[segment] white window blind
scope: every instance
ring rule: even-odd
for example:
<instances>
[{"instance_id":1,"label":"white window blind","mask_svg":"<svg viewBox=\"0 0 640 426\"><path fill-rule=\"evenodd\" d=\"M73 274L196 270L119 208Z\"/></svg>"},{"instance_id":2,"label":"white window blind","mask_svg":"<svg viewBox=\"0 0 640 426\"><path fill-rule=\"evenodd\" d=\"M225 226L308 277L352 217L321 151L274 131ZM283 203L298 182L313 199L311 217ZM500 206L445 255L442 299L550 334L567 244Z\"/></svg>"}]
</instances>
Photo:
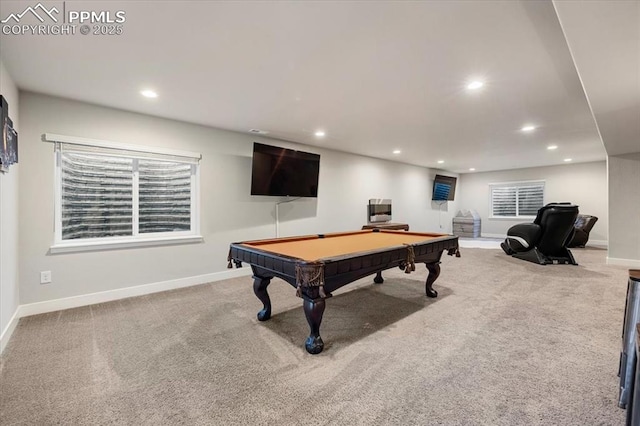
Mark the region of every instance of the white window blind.
<instances>
[{"instance_id":1,"label":"white window blind","mask_svg":"<svg viewBox=\"0 0 640 426\"><path fill-rule=\"evenodd\" d=\"M191 224L191 165L188 164L149 160L139 160L139 233L189 231Z\"/></svg>"},{"instance_id":2,"label":"white window blind","mask_svg":"<svg viewBox=\"0 0 640 426\"><path fill-rule=\"evenodd\" d=\"M177 156L166 150L159 152L145 151L138 146L134 149L102 141L96 145L78 138L70 138L71 143L59 143L59 137L55 139L56 169L56 219L54 249L86 246L92 249L113 245L122 246L144 243L179 242L183 240L199 240L198 205L199 155L187 155L179 151Z\"/></svg>"},{"instance_id":3,"label":"white window blind","mask_svg":"<svg viewBox=\"0 0 640 426\"><path fill-rule=\"evenodd\" d=\"M133 159L70 152L61 152L61 192L62 240L124 236L133 236Z\"/></svg>"},{"instance_id":4,"label":"white window blind","mask_svg":"<svg viewBox=\"0 0 640 426\"><path fill-rule=\"evenodd\" d=\"M494 217L526 217L535 216L537 212L544 204L544 181L536 181L534 182L506 183L494 184L490 184L491 204L491 215Z\"/></svg>"}]
</instances>

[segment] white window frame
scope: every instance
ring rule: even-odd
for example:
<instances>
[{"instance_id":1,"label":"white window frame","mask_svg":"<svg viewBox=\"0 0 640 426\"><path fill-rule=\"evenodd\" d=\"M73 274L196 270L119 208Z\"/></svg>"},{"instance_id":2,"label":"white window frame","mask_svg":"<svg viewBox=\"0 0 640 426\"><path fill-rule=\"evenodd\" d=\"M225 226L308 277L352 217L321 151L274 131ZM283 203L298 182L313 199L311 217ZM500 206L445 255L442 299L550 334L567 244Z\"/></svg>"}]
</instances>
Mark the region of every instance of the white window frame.
<instances>
[{"instance_id":1,"label":"white window frame","mask_svg":"<svg viewBox=\"0 0 640 426\"><path fill-rule=\"evenodd\" d=\"M63 253L128 248L201 242L203 238L200 234L200 154L186 151L146 146L142 146L46 133L42 141L54 143L54 241L50 249L50 253ZM102 155L117 156L124 156L134 161L133 193L134 212L133 217L133 234L129 236L106 237L86 239L62 240L62 199L61 144L82 146L103 149ZM191 222L189 231L182 231L145 234L140 234L138 228L138 212L136 207L139 203L138 184L138 162L146 154L167 156L168 161L188 163L192 168L191 191ZM122 150L131 154L121 154ZM113 155L107 150L114 150ZM140 154L139 158L136 153Z\"/></svg>"},{"instance_id":2,"label":"white window frame","mask_svg":"<svg viewBox=\"0 0 640 426\"><path fill-rule=\"evenodd\" d=\"M516 196L516 216L500 216L494 215L493 196L493 188L514 187L518 188L526 186L530 186L533 184L538 184L543 186L543 196L542 205L545 206L546 192L546 182L543 180L532 180L530 181L501 182L497 183L489 183L489 206L490 214L489 219L505 220L524 219L531 219L535 218L535 215L519 215L518 208L519 210L517 195Z\"/></svg>"}]
</instances>

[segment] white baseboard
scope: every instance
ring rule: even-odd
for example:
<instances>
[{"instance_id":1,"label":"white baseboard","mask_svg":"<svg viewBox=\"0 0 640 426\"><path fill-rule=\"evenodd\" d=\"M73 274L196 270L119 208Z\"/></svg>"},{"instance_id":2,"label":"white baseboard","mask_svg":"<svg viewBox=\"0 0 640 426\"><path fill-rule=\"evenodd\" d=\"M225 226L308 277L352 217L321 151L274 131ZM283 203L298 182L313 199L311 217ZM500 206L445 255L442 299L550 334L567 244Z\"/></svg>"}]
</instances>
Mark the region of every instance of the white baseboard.
<instances>
[{"instance_id":1,"label":"white baseboard","mask_svg":"<svg viewBox=\"0 0 640 426\"><path fill-rule=\"evenodd\" d=\"M459 243L460 248L472 248L493 249L500 249L500 241L496 240L476 239L461 239Z\"/></svg>"},{"instance_id":2,"label":"white baseboard","mask_svg":"<svg viewBox=\"0 0 640 426\"><path fill-rule=\"evenodd\" d=\"M18 308L20 318L27 316L101 303L132 297L150 294L158 292L176 289L243 276L251 274L251 268L239 268L226 271L172 280L100 292L77 296L22 305Z\"/></svg>"},{"instance_id":3,"label":"white baseboard","mask_svg":"<svg viewBox=\"0 0 640 426\"><path fill-rule=\"evenodd\" d=\"M608 248L608 240L593 240L589 239L587 243L587 246L591 246L601 248Z\"/></svg>"},{"instance_id":4,"label":"white baseboard","mask_svg":"<svg viewBox=\"0 0 640 426\"><path fill-rule=\"evenodd\" d=\"M640 268L640 260L632 259L627 259L615 258L607 257L606 262L607 264L612 265L625 266L631 268Z\"/></svg>"},{"instance_id":5,"label":"white baseboard","mask_svg":"<svg viewBox=\"0 0 640 426\"><path fill-rule=\"evenodd\" d=\"M504 239L506 238L506 234L499 234L485 233L481 233L481 237L486 238L491 238Z\"/></svg>"},{"instance_id":6,"label":"white baseboard","mask_svg":"<svg viewBox=\"0 0 640 426\"><path fill-rule=\"evenodd\" d=\"M20 318L28 316L73 308L138 296L187 287L244 276L252 275L252 268L244 267L225 271L178 279L130 287L82 295L27 304L19 305L14 315L0 337L0 354L3 351L17 325Z\"/></svg>"},{"instance_id":7,"label":"white baseboard","mask_svg":"<svg viewBox=\"0 0 640 426\"><path fill-rule=\"evenodd\" d=\"M0 336L0 354L3 352L18 323L19 319L19 306L14 313L14 314Z\"/></svg>"}]
</instances>

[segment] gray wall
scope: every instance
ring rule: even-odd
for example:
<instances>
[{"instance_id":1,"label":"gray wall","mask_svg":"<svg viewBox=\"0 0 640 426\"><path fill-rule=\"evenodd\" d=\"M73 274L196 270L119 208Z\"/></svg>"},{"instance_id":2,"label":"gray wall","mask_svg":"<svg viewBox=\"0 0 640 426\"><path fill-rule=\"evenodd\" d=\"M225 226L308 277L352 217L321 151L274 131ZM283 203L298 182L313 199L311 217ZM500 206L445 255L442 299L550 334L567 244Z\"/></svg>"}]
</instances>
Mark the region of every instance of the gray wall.
<instances>
[{"instance_id":1,"label":"gray wall","mask_svg":"<svg viewBox=\"0 0 640 426\"><path fill-rule=\"evenodd\" d=\"M263 138L143 115L23 91L20 95L20 165L1 178L3 207L1 264L2 268L2 327L6 325L17 307L19 278L19 303L25 304L225 271L229 242L275 236L275 203L283 198L249 196L252 141L257 141L319 153L322 157L318 198L297 200L280 206L280 236L358 229L366 220L367 198L393 198L394 221L410 223L412 230L451 232L451 218L460 209L475 209L482 215L483 235L505 235L508 228L521 220L489 220L489 183L528 180L545 180L547 201L571 201L580 205L581 212L598 216L599 221L591 232L591 242L606 243L612 236L609 258L640 259L640 234L638 189L640 170L638 155L610 157L608 166L610 183L607 187L607 163L600 162L460 175L455 202L440 206L430 201L431 186L435 170ZM201 230L206 242L199 244L51 255L47 252L53 241L53 145L41 141L42 133L54 133L142 145L178 148L202 153L201 184L202 206ZM611 215L621 213L609 227L608 190L623 208L611 209ZM53 284L39 285L39 272L52 270ZM18 174L20 182L19 203L6 202L7 196L17 197ZM14 250L18 240L17 225L19 229L19 250ZM11 115L17 120L15 107Z\"/></svg>"},{"instance_id":2,"label":"gray wall","mask_svg":"<svg viewBox=\"0 0 640 426\"><path fill-rule=\"evenodd\" d=\"M608 259L635 260L634 267L640 267L640 152L636 153L608 157L609 194L610 192L609 211L610 216L609 227L610 242Z\"/></svg>"},{"instance_id":3,"label":"gray wall","mask_svg":"<svg viewBox=\"0 0 640 426\"><path fill-rule=\"evenodd\" d=\"M253 197L249 195L252 142L259 141L321 154L319 193L318 199L304 199L280 205L280 236L359 229L366 221L366 206L369 198L393 198L393 221L409 223L412 230L451 232L451 218L457 208L456 201L442 207L430 201L432 181L436 171L424 168L289 143L138 114L38 94L21 92L20 175L20 303L25 304L195 276L226 270L229 242L275 237L275 202L284 199L271 197ZM141 145L177 148L201 153L201 231L206 242L198 244L50 255L48 251L53 241L53 145L40 140L44 132ZM46 285L39 285L39 273L44 270L52 271L53 283Z\"/></svg>"},{"instance_id":4,"label":"gray wall","mask_svg":"<svg viewBox=\"0 0 640 426\"><path fill-rule=\"evenodd\" d=\"M460 208L477 210L482 219L482 235L504 236L509 228L516 223L525 222L521 219L516 220L506 219L489 219L490 207L490 199L489 184L493 183L536 180L545 180L545 203L557 201L569 201L578 205L581 213L597 216L599 219L590 234L590 242L605 244L608 239L608 224L607 171L606 162L597 162L522 169L480 173L463 174L460 178Z\"/></svg>"},{"instance_id":5,"label":"gray wall","mask_svg":"<svg viewBox=\"0 0 640 426\"><path fill-rule=\"evenodd\" d=\"M0 336L3 336L19 304L18 265L18 188L20 164L13 164L6 174L0 173ZM0 92L6 98L13 123L19 134L19 148L22 141L21 129L19 123L19 97L17 88L1 61L0 63ZM20 149L19 160L22 164L22 150ZM2 343L6 343L3 338Z\"/></svg>"}]
</instances>

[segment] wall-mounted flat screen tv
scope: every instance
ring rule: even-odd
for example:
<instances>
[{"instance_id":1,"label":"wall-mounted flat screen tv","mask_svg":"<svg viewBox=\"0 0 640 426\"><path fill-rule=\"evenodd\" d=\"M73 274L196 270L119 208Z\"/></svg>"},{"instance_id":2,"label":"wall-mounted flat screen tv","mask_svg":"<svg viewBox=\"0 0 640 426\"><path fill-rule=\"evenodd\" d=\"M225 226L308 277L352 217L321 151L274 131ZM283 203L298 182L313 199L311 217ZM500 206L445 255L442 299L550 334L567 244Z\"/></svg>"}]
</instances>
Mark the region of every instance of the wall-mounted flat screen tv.
<instances>
[{"instance_id":1,"label":"wall-mounted flat screen tv","mask_svg":"<svg viewBox=\"0 0 640 426\"><path fill-rule=\"evenodd\" d=\"M454 200L456 185L457 178L453 177L440 175L436 175L434 180L432 196L432 200L439 201L452 201Z\"/></svg>"},{"instance_id":2,"label":"wall-mounted flat screen tv","mask_svg":"<svg viewBox=\"0 0 640 426\"><path fill-rule=\"evenodd\" d=\"M306 197L317 197L319 176L320 155L311 153L262 144L256 142L253 146L251 190L251 195Z\"/></svg>"}]
</instances>

